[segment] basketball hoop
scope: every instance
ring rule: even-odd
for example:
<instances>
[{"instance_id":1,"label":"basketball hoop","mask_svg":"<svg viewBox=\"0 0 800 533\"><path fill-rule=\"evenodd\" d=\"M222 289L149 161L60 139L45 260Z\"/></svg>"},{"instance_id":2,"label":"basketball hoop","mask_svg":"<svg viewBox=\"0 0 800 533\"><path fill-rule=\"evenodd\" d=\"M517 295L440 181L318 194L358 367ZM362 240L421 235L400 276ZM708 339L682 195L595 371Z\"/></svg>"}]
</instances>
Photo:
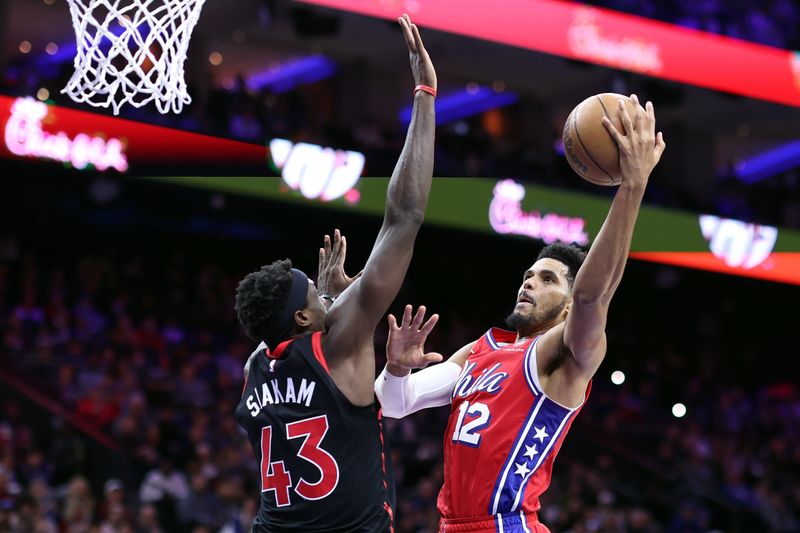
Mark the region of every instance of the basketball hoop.
<instances>
[{"instance_id":1,"label":"basketball hoop","mask_svg":"<svg viewBox=\"0 0 800 533\"><path fill-rule=\"evenodd\" d=\"M205 0L68 0L77 42L77 52L74 62L75 72L62 92L68 94L75 102L84 102L97 107L112 107L116 116L124 103L138 108L154 101L160 113L180 113L184 105L191 102L184 78L184 65L189 42Z\"/></svg>"}]
</instances>

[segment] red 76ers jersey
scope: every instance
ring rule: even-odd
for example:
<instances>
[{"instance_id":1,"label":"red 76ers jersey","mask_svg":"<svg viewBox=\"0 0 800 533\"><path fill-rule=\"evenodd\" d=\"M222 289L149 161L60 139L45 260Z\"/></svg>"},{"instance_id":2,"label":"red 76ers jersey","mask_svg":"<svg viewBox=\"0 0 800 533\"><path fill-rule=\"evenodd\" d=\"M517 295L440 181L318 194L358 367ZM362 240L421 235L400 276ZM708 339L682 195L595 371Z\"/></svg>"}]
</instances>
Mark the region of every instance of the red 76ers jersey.
<instances>
[{"instance_id":1,"label":"red 76ers jersey","mask_svg":"<svg viewBox=\"0 0 800 533\"><path fill-rule=\"evenodd\" d=\"M493 328L475 343L452 393L450 416L444 438L444 483L438 498L439 513L445 519L477 518L510 513L533 514L540 508L539 497L549 486L553 463L568 430L580 408L566 408L543 394L536 370L536 346L538 337L516 342L516 333Z\"/></svg>"}]
</instances>

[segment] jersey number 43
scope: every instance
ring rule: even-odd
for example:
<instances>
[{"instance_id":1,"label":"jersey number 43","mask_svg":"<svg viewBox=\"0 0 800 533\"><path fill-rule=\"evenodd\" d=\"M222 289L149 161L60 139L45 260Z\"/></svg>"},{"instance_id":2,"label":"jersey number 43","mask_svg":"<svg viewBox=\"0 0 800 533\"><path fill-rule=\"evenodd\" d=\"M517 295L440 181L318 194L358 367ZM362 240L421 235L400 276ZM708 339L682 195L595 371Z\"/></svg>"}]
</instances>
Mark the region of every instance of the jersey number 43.
<instances>
[{"instance_id":1,"label":"jersey number 43","mask_svg":"<svg viewBox=\"0 0 800 533\"><path fill-rule=\"evenodd\" d=\"M322 415L286 424L286 435L288 439L304 438L296 456L313 464L320 472L320 478L314 482L309 482L301 477L294 487L294 492L306 500L318 500L326 497L333 492L339 482L339 469L335 458L319 446L329 428L327 416ZM284 460L272 461L271 448L272 426L264 426L261 431L261 447L262 457L260 466L262 487L262 492L274 491L277 507L291 506L290 490L292 486L291 473L285 469Z\"/></svg>"}]
</instances>

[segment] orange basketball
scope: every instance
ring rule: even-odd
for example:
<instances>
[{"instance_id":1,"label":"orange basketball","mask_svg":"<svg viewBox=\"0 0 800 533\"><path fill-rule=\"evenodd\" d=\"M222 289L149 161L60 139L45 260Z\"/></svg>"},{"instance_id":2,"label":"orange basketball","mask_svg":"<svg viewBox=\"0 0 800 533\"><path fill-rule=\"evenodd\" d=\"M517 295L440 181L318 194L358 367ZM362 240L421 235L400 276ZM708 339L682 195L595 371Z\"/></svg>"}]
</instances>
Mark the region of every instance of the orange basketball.
<instances>
[{"instance_id":1,"label":"orange basketball","mask_svg":"<svg viewBox=\"0 0 800 533\"><path fill-rule=\"evenodd\" d=\"M621 178L619 162L619 151L615 142L602 123L603 115L607 116L621 133L625 134L624 126L618 116L618 100L623 100L632 119L636 109L629 97L614 93L602 93L587 98L574 108L567 119L563 131L563 141L565 156L572 169L582 178L594 184L605 186L619 185Z\"/></svg>"}]
</instances>

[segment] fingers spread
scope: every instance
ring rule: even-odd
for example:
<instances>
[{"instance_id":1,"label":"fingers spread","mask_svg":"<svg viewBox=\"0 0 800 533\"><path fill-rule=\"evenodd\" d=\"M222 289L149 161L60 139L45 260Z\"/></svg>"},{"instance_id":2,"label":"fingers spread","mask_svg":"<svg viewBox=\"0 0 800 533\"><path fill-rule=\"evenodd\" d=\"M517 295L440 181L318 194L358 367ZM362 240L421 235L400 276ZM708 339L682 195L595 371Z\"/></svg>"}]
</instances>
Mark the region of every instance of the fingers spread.
<instances>
[{"instance_id":1,"label":"fingers spread","mask_svg":"<svg viewBox=\"0 0 800 533\"><path fill-rule=\"evenodd\" d=\"M387 318L388 323L390 329L399 329L395 316L393 314L389 314Z\"/></svg>"},{"instance_id":2,"label":"fingers spread","mask_svg":"<svg viewBox=\"0 0 800 533\"><path fill-rule=\"evenodd\" d=\"M630 115L628 113L623 100L619 100L618 109L618 115L620 119L625 130L625 135L630 135L634 130Z\"/></svg>"},{"instance_id":3,"label":"fingers spread","mask_svg":"<svg viewBox=\"0 0 800 533\"><path fill-rule=\"evenodd\" d=\"M404 309L404 311L401 325L404 327L410 327L411 323L412 311L412 306L410 305L406 305Z\"/></svg>"},{"instance_id":4,"label":"fingers spread","mask_svg":"<svg viewBox=\"0 0 800 533\"><path fill-rule=\"evenodd\" d=\"M339 229L335 229L334 234L333 241L333 245L334 251L340 245L341 237L341 233Z\"/></svg>"},{"instance_id":5,"label":"fingers spread","mask_svg":"<svg viewBox=\"0 0 800 533\"><path fill-rule=\"evenodd\" d=\"M641 106L639 102L638 98L636 94L631 94L631 100L633 101L635 110L633 120L633 127L635 131L643 131L644 114L644 110Z\"/></svg>"},{"instance_id":6,"label":"fingers spread","mask_svg":"<svg viewBox=\"0 0 800 533\"><path fill-rule=\"evenodd\" d=\"M343 267L345 261L347 244L346 243L346 239L343 235L341 238L340 247L339 253L337 258L336 263L339 267Z\"/></svg>"},{"instance_id":7,"label":"fingers spread","mask_svg":"<svg viewBox=\"0 0 800 533\"><path fill-rule=\"evenodd\" d=\"M426 311L426 307L424 305L419 307L411 325L415 329L419 329L425 316Z\"/></svg>"},{"instance_id":8,"label":"fingers spread","mask_svg":"<svg viewBox=\"0 0 800 533\"><path fill-rule=\"evenodd\" d=\"M331 241L330 236L326 234L324 237L324 244L323 244L326 256L330 255L331 249Z\"/></svg>"},{"instance_id":9,"label":"fingers spread","mask_svg":"<svg viewBox=\"0 0 800 533\"><path fill-rule=\"evenodd\" d=\"M429 352L431 353L426 353L423 357L425 362L428 363L436 363L440 362L445 358L439 353L435 352Z\"/></svg>"},{"instance_id":10,"label":"fingers spread","mask_svg":"<svg viewBox=\"0 0 800 533\"><path fill-rule=\"evenodd\" d=\"M335 264L339 261L339 257L341 253L342 236L340 232L337 228L334 232L330 261Z\"/></svg>"},{"instance_id":11,"label":"fingers spread","mask_svg":"<svg viewBox=\"0 0 800 533\"><path fill-rule=\"evenodd\" d=\"M621 140L622 135L620 133L608 117L604 116L602 118L602 122L605 127L614 140L619 144Z\"/></svg>"},{"instance_id":12,"label":"fingers spread","mask_svg":"<svg viewBox=\"0 0 800 533\"><path fill-rule=\"evenodd\" d=\"M422 326L421 331L426 337L431 332L438 321L439 317L439 314L435 314L430 317L426 323Z\"/></svg>"}]
</instances>

